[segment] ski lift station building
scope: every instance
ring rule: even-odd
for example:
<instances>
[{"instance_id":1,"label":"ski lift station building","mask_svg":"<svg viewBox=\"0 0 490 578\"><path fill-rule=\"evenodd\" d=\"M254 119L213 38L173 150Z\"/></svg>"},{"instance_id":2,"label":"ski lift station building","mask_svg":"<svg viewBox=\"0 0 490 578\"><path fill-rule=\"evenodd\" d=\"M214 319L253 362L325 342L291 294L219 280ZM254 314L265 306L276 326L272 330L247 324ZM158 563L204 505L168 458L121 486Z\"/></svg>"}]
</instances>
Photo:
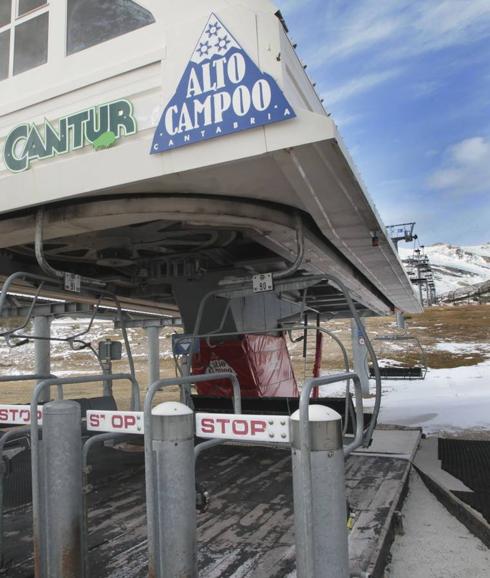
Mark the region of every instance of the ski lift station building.
<instances>
[{"instance_id":1,"label":"ski lift station building","mask_svg":"<svg viewBox=\"0 0 490 578\"><path fill-rule=\"evenodd\" d=\"M0 317L43 318L66 314L96 315L103 305L105 316L117 309L119 328L128 323L179 324L200 343L201 355L179 366L182 373L202 374L194 401L231 397L231 388L222 388L210 374L236 374L245 409L248 398L255 398L254 412L269 408L271 397L298 401L298 389L284 345L288 329L311 313L317 323L337 317L353 318L363 336L361 316L421 312L421 305L395 249L339 135L291 43L285 21L270 0L2 0L0 6L0 280L4 283L0 301ZM373 526L359 525L356 565L364 572L379 566L372 545L386 533L408 474L406 462L383 456L350 455L353 479L376 480L369 491L391 504L380 517L372 510ZM291 516L285 514L276 549L265 541L243 552L226 571L209 570L229 546L213 542L200 564L208 569L203 575L232 576L232 565L262 564L261 576L285 576L294 559L286 545ZM38 372L49 378L49 326L35 323ZM364 430L361 405L357 402L356 440L369 446L379 408L380 383L378 370L375 414ZM269 460L266 448L247 448L234 482ZM37 578L69 577L50 570L52 546L41 546ZM112 547L109 542L89 576L123 576L106 563ZM202 464L226 463L228 446L206 452ZM311 534L303 543L308 577L325 575L312 570ZM20 556L18 576L28 575L31 559ZM133 535L116 538L129 553ZM39 496L34 501L35 537L39 522ZM38 434L33 429L33 485ZM21 346L20 333L1 333ZM121 558L120 567L135 576L132 566ZM167 576L152 555L157 576ZM238 508L234 493L226 507ZM274 509L269 492L264 508ZM140 406L133 391L133 411ZM159 377L154 365L149 377ZM390 492L382 484L391 479Z\"/></svg>"},{"instance_id":2,"label":"ski lift station building","mask_svg":"<svg viewBox=\"0 0 490 578\"><path fill-rule=\"evenodd\" d=\"M106 281L124 298L147 302L158 309L181 310L185 322L192 323L193 313L182 284L191 285L192 300L228 278L285 270L297 257L298 221L304 237L304 257L296 270L308 275L335 274L348 287L360 309L386 315L395 308L412 313L420 310L410 282L331 119L326 112L291 43L277 8L267 0L220 2L101 1L29 2L3 2L1 26L0 169L0 274L36 265L33 247L37 210L44 210L43 238L46 258L53 267ZM312 292L311 306L323 313L339 313L346 308L341 301L328 298L336 290ZM253 315L250 330L264 323ZM287 301L293 310L294 291Z\"/></svg>"}]
</instances>

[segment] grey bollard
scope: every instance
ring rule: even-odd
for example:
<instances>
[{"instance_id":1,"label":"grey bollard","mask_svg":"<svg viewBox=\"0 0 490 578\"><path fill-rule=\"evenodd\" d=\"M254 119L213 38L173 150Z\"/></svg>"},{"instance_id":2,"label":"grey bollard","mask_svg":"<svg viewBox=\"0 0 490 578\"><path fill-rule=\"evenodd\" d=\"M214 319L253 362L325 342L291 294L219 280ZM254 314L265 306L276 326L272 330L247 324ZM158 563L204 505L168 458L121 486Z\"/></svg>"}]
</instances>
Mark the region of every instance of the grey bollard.
<instances>
[{"instance_id":1,"label":"grey bollard","mask_svg":"<svg viewBox=\"0 0 490 578\"><path fill-rule=\"evenodd\" d=\"M318 405L309 405L311 456L311 491L306 486L304 472L305 465L300 445L300 428L299 409L291 417L291 433L295 530L297 571L298 578L349 578L348 542L344 462L341 416L332 409ZM311 523L306 522L311 515Z\"/></svg>"},{"instance_id":2,"label":"grey bollard","mask_svg":"<svg viewBox=\"0 0 490 578\"><path fill-rule=\"evenodd\" d=\"M43 435L40 468L40 527L39 546L40 560L36 560L36 566L41 572L35 575L44 578L82 578L81 542L82 502L81 414L80 405L73 401L53 401L44 406L42 431Z\"/></svg>"},{"instance_id":3,"label":"grey bollard","mask_svg":"<svg viewBox=\"0 0 490 578\"><path fill-rule=\"evenodd\" d=\"M153 485L153 492L156 518L154 524L155 534L153 542L156 549L152 557L155 562L155 569L150 569L149 575L161 578L197 578L196 502L195 491L194 438L195 425L194 420L194 412L187 406L179 402L165 402L152 409L152 425L153 437L152 446L155 463L155 477Z\"/></svg>"}]
</instances>

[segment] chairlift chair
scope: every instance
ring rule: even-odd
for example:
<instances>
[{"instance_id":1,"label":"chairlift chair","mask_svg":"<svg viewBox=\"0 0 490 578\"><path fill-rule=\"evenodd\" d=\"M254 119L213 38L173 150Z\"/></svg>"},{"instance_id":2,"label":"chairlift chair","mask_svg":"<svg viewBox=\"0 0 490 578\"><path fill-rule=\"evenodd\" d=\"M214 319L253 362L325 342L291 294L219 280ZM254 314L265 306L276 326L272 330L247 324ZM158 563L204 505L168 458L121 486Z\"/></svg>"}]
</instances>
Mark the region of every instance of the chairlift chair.
<instances>
[{"instance_id":1,"label":"chairlift chair","mask_svg":"<svg viewBox=\"0 0 490 578\"><path fill-rule=\"evenodd\" d=\"M393 342L396 341L407 341L415 343L420 352L420 362L411 366L392 366L380 364L379 369L381 378L387 380L424 380L427 373L427 363L425 350L417 337L408 334L383 335L373 338L377 341ZM370 378L374 378L374 369L370 364L369 369L369 374Z\"/></svg>"}]
</instances>

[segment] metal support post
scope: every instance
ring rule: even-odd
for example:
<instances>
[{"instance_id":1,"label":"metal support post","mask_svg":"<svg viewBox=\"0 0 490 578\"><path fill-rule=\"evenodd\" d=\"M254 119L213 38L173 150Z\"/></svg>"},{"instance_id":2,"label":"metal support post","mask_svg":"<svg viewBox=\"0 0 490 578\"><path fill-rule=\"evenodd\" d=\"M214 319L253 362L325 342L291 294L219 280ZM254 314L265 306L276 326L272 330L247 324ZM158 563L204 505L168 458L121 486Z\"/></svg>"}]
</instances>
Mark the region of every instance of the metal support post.
<instances>
[{"instance_id":1,"label":"metal support post","mask_svg":"<svg viewBox=\"0 0 490 578\"><path fill-rule=\"evenodd\" d=\"M344 469L344 456L342 445L341 416L333 410L324 406L312 405L309 410L310 449L302 449L300 411L296 411L291 417L291 432L294 506L297 572L298 578L349 578L349 567L346 500ZM305 467L311 468L311 482L305 474ZM312 459L308 460L307 452Z\"/></svg>"},{"instance_id":2,"label":"metal support post","mask_svg":"<svg viewBox=\"0 0 490 578\"><path fill-rule=\"evenodd\" d=\"M194 439L194 413L189 407L178 402L165 402L152 409L152 458L155 464L155 474L151 489L153 496L154 512L148 514L154 516L153 530L154 534L152 542L155 549L149 563L154 562L154 567L149 569L149 576L161 578L192 578L197 577L196 501L195 490Z\"/></svg>"},{"instance_id":3,"label":"metal support post","mask_svg":"<svg viewBox=\"0 0 490 578\"><path fill-rule=\"evenodd\" d=\"M50 324L51 322L49 317L38 317L33 318L33 334L40 339L34 339L35 355L35 373L39 375L48 376L51 374L51 350L49 338L50 338ZM43 393L40 401L50 401L50 390L46 389Z\"/></svg>"},{"instance_id":4,"label":"metal support post","mask_svg":"<svg viewBox=\"0 0 490 578\"><path fill-rule=\"evenodd\" d=\"M82 578L81 540L82 510L82 474L81 417L80 405L73 401L54 401L45 405L43 415L43 434L40 475L39 480L33 479L33 485L37 480L40 497L40 533L35 538L35 560L36 578Z\"/></svg>"},{"instance_id":5,"label":"metal support post","mask_svg":"<svg viewBox=\"0 0 490 578\"><path fill-rule=\"evenodd\" d=\"M192 403L192 384L189 383L181 388L180 401L184 404L190 407L194 407ZM183 377L187 377L191 375L192 367L192 355L183 355L181 358L180 363Z\"/></svg>"},{"instance_id":6,"label":"metal support post","mask_svg":"<svg viewBox=\"0 0 490 578\"><path fill-rule=\"evenodd\" d=\"M104 380L103 385L103 397L109 397L113 395L112 381L108 380ZM104 374L110 376L112 373L112 361L109 359L101 361L102 370Z\"/></svg>"},{"instance_id":7,"label":"metal support post","mask_svg":"<svg viewBox=\"0 0 490 578\"><path fill-rule=\"evenodd\" d=\"M405 318L403 312L397 310L396 313L396 325L398 329L400 329L404 330L406 327L405 322Z\"/></svg>"},{"instance_id":8,"label":"metal support post","mask_svg":"<svg viewBox=\"0 0 490 578\"><path fill-rule=\"evenodd\" d=\"M358 325L355 319L351 319L352 346L353 360L353 367L354 371L358 376L361 383L362 393L365 395L369 394L369 385L368 362L367 363L368 355L368 351L366 345L364 336L360 333Z\"/></svg>"},{"instance_id":9,"label":"metal support post","mask_svg":"<svg viewBox=\"0 0 490 578\"><path fill-rule=\"evenodd\" d=\"M147 326L145 329L147 335L148 353L148 383L154 383L160 379L160 353L159 342L160 326Z\"/></svg>"}]
</instances>

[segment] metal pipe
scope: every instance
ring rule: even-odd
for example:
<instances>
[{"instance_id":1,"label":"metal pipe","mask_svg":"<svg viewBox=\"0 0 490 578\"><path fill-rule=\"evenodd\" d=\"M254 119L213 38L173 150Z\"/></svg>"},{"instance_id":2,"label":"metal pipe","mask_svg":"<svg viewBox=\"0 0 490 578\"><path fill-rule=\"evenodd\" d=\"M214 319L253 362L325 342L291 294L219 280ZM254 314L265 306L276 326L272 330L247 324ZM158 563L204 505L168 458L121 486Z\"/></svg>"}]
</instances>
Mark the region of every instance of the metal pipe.
<instances>
[{"instance_id":1,"label":"metal pipe","mask_svg":"<svg viewBox=\"0 0 490 578\"><path fill-rule=\"evenodd\" d=\"M194 456L195 462L204 450L210 449L219 445L221 445L227 440L221 439L210 439L195 445L194 450Z\"/></svg>"},{"instance_id":2,"label":"metal pipe","mask_svg":"<svg viewBox=\"0 0 490 578\"><path fill-rule=\"evenodd\" d=\"M150 384L160 379L160 359L159 342L160 326L149 326L145 328L147 336L148 356L148 371L149 375L148 380Z\"/></svg>"},{"instance_id":3,"label":"metal pipe","mask_svg":"<svg viewBox=\"0 0 490 578\"><path fill-rule=\"evenodd\" d=\"M348 354L346 348L342 342L333 332L319 326L318 325L317 330L327 335L333 339L337 344L341 350L343 356L344 366L345 371L348 372L350 371L349 360ZM347 433L349 418L350 402L350 380L346 380L346 393L344 425L343 426L343 436ZM354 428L356 427L354 423Z\"/></svg>"},{"instance_id":4,"label":"metal pipe","mask_svg":"<svg viewBox=\"0 0 490 578\"><path fill-rule=\"evenodd\" d=\"M289 267L282 271L272 273L273 279L277 280L279 279L283 279L292 275L297 271L302 264L304 259L304 252L305 248L304 239L304 231L303 222L301 216L296 212L295 217L296 232L297 248L297 255L295 260Z\"/></svg>"},{"instance_id":5,"label":"metal pipe","mask_svg":"<svg viewBox=\"0 0 490 578\"><path fill-rule=\"evenodd\" d=\"M27 374L23 375L0 376L0 383L16 382L27 381L38 381L50 378L56 378L56 376L52 374L47 375L33 374Z\"/></svg>"},{"instance_id":6,"label":"metal pipe","mask_svg":"<svg viewBox=\"0 0 490 578\"><path fill-rule=\"evenodd\" d=\"M194 458L196 463L201 453L206 450L219 445L223 444L226 440L222 439L210 439L195 445L194 450ZM234 413L237 414L241 412L241 402L238 406L235 402L234 407Z\"/></svg>"},{"instance_id":7,"label":"metal pipe","mask_svg":"<svg viewBox=\"0 0 490 578\"><path fill-rule=\"evenodd\" d=\"M129 380L132 385L132 397L139 399L139 387L137 382L133 380L132 376L127 374L118 374L106 375L82 376L71 378L49 378L37 384L34 389L31 404L31 423L30 427L31 435L31 445L32 493L33 527L34 545L36 549L39 542L40 532L41 498L39 490L39 478L40 474L39 461L39 441L38 437L39 433L38 422L38 404L39 398L45 389L53 385L62 385L102 382L109 379L113 381L122 380ZM37 573L35 578L40 578ZM139 409L139 403L138 407L132 409Z\"/></svg>"},{"instance_id":8,"label":"metal pipe","mask_svg":"<svg viewBox=\"0 0 490 578\"><path fill-rule=\"evenodd\" d=\"M341 416L330 408L316 405L309 407L309 420L310 447L308 451L310 458L311 494L305 493L302 440L300 411L296 411L291 417L290 425L293 474L294 517L295 524L296 564L298 578L349 578L348 541L346 523L346 505L344 463L342 447ZM305 510L311 505L310 526L306 522Z\"/></svg>"},{"instance_id":9,"label":"metal pipe","mask_svg":"<svg viewBox=\"0 0 490 578\"><path fill-rule=\"evenodd\" d=\"M43 446L41 476L33 482L39 484L38 489L41 499L39 526L40 532L34 534L35 560L35 573L37 578L80 578L82 571L80 533L82 521L82 473L81 450L81 407L76 401L55 401L45 404L43 414Z\"/></svg>"},{"instance_id":10,"label":"metal pipe","mask_svg":"<svg viewBox=\"0 0 490 578\"><path fill-rule=\"evenodd\" d=\"M189 385L200 382L211 380L226 380L231 382L233 388L235 413L241 413L241 403L240 386L235 374L226 373L215 373L165 379L153 383L148 388L144 403L144 438L146 499L147 519L149 562L149 568L156 568L157 563L156 544L158 543L155 533L155 525L154 516L156 511L153 496L153 485L155 478L155 472L152 443L153 436L151 415L153 398L158 390L168 387L177 385L182 389Z\"/></svg>"},{"instance_id":11,"label":"metal pipe","mask_svg":"<svg viewBox=\"0 0 490 578\"><path fill-rule=\"evenodd\" d=\"M301 473L303 485L304 507L303 518L303 527L307 529L311 529L313 524L312 481L311 458L311 444L309 414L310 400L311 391L315 387L331 384L348 379L352 379L357 390L360 390L361 385L358 376L352 373L342 373L331 376L324 376L317 378L309 378L303 385L299 403L300 429ZM314 555L314 548L311 533L307 533L304 537L306 568L306 576L314 578L311 567ZM349 447L350 453L354 449L362 444L363 434L362 427L362 420L357 419L357 432L355 440ZM362 412L362 396L359 395L360 407L356 407L356 411ZM356 395L356 406L358 398Z\"/></svg>"},{"instance_id":12,"label":"metal pipe","mask_svg":"<svg viewBox=\"0 0 490 578\"><path fill-rule=\"evenodd\" d=\"M347 457L363 443L364 425L363 403L362 386L358 377L353 379L355 399L355 408L354 431L355 433L354 440L343 448L344 456Z\"/></svg>"},{"instance_id":13,"label":"metal pipe","mask_svg":"<svg viewBox=\"0 0 490 578\"><path fill-rule=\"evenodd\" d=\"M40 208L36 214L35 239L35 253L36 259L40 267L47 275L63 279L64 277L64 272L56 270L46 261L43 248L44 218L44 209Z\"/></svg>"},{"instance_id":14,"label":"metal pipe","mask_svg":"<svg viewBox=\"0 0 490 578\"><path fill-rule=\"evenodd\" d=\"M31 319L34 309L35 305L43 287L45 283L41 283L38 288L33 298L33 299L23 323L19 326L12 330L12 329L8 330L4 332L0 333L0 336L9 336L26 327Z\"/></svg>"},{"instance_id":15,"label":"metal pipe","mask_svg":"<svg viewBox=\"0 0 490 578\"><path fill-rule=\"evenodd\" d=\"M52 378L57 379L57 376L52 374L45 375L35 374L26 374L24 375L0 376L0 383L11 383L26 381L34 381L39 382L46 379ZM64 398L63 392L63 388L60 384L57 387L57 399L60 400Z\"/></svg>"},{"instance_id":16,"label":"metal pipe","mask_svg":"<svg viewBox=\"0 0 490 578\"><path fill-rule=\"evenodd\" d=\"M165 402L152 409L153 435L150 441L155 459L155 475L152 492L157 523L155 525L155 541L157 545L154 562L149 565L149 576L156 576L160 578L174 578L178 577L197 578L196 500L194 454L194 412L187 406L179 402Z\"/></svg>"},{"instance_id":17,"label":"metal pipe","mask_svg":"<svg viewBox=\"0 0 490 578\"><path fill-rule=\"evenodd\" d=\"M97 290L98 294L107 296L114 301L123 338L128 359L129 369L133 380L136 381L136 376L135 367L123 314L119 298L114 293L101 289ZM54 283L52 278L26 272L16 272L9 276L5 281L0 292L0 318L2 313L10 286L18 279L30 279L46 283ZM57 338L56 341L68 341L71 345L74 341L73 338ZM94 351L90 345L82 341L81 343ZM56 283L61 284L59 277ZM136 399L132 401L136 404Z\"/></svg>"},{"instance_id":18,"label":"metal pipe","mask_svg":"<svg viewBox=\"0 0 490 578\"><path fill-rule=\"evenodd\" d=\"M0 292L0 316L1 316L10 287L17 279L27 278L47 283L53 283L53 279L51 278L26 272L15 272L8 277L4 282L2 286L2 290Z\"/></svg>"},{"instance_id":19,"label":"metal pipe","mask_svg":"<svg viewBox=\"0 0 490 578\"><path fill-rule=\"evenodd\" d=\"M82 482L83 486L82 493L81 546L82 568L82 578L89 578L90 574L88 550L88 514L87 495L89 491L88 478L89 471L88 460L88 455L93 446L98 443L102 443L109 440L130 438L129 434L109 433L103 433L92 436L83 444L82 453Z\"/></svg>"},{"instance_id":20,"label":"metal pipe","mask_svg":"<svg viewBox=\"0 0 490 578\"><path fill-rule=\"evenodd\" d=\"M35 239L35 254L39 267L48 275L60 279L64 279L66 274L64 271L57 270L47 262L44 252L44 216L45 212L43 208L37 210L36 218ZM106 283L96 279L80 276L81 280L88 284L99 287L105 287Z\"/></svg>"},{"instance_id":21,"label":"metal pipe","mask_svg":"<svg viewBox=\"0 0 490 578\"><path fill-rule=\"evenodd\" d=\"M281 271L272 272L272 276L274 280L278 280L286 278L294 274L301 266L304 260L305 247L304 238L304 228L303 221L299 213L295 213L294 218L295 222L296 238L297 250L295 259L287 268ZM242 285L245 283L252 283L252 277L238 277L228 280L224 279L219 283L223 286L234 285Z\"/></svg>"},{"instance_id":22,"label":"metal pipe","mask_svg":"<svg viewBox=\"0 0 490 578\"><path fill-rule=\"evenodd\" d=\"M348 304L349 309L357 323L359 332L365 340L365 344L372 362L375 377L376 387L375 401L371 420L364 437L364 443L367 447L371 441L374 429L376 425L379 414L381 404L382 388L380 372L375 352L364 326L347 288L338 278L332 275L324 275L325 279L331 281L337 285L344 295Z\"/></svg>"},{"instance_id":23,"label":"metal pipe","mask_svg":"<svg viewBox=\"0 0 490 578\"><path fill-rule=\"evenodd\" d=\"M353 367L354 370L358 375L361 381L363 394L368 395L369 393L369 373L366 359L367 355L367 351L364 338L359 331L359 327L355 319L351 319L351 337L352 345Z\"/></svg>"},{"instance_id":24,"label":"metal pipe","mask_svg":"<svg viewBox=\"0 0 490 578\"><path fill-rule=\"evenodd\" d=\"M47 317L34 317L34 335L39 338L35 340L34 346L35 352L35 373L42 375L51 375L51 351L49 339L50 337L50 319ZM50 397L49 389L41 401L49 401Z\"/></svg>"}]
</instances>

